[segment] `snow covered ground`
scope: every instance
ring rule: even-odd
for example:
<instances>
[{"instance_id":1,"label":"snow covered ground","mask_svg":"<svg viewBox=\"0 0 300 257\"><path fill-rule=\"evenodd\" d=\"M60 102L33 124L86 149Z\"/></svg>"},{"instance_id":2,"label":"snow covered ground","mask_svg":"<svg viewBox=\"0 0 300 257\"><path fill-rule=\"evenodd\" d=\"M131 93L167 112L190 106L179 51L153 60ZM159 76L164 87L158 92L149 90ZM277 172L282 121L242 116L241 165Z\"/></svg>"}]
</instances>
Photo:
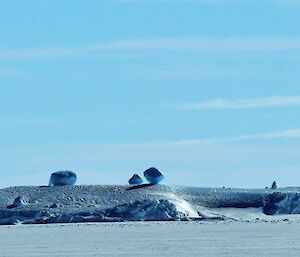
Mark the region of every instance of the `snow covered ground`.
<instances>
[{"instance_id":1,"label":"snow covered ground","mask_svg":"<svg viewBox=\"0 0 300 257\"><path fill-rule=\"evenodd\" d=\"M171 257L218 256L242 257L249 256L271 257L278 256L298 257L300 252L300 188L285 188L277 190L261 189L199 188L157 185L136 186L131 188L127 186L105 185L99 186L26 187L12 187L0 190L0 240L0 257L41 257L45 256L68 257L117 256L144 257L173 256ZM47 224L49 223L69 223L67 224Z\"/></svg>"},{"instance_id":2,"label":"snow covered ground","mask_svg":"<svg viewBox=\"0 0 300 257\"><path fill-rule=\"evenodd\" d=\"M0 257L78 257L112 256L117 257L156 257L160 256L185 257L201 256L206 257L229 257L277 257L299 257L300 249L300 222L285 222L271 223L260 222L256 223L236 222L184 222L146 222L122 223L72 224L60 225L56 224L48 225L32 225L0 226Z\"/></svg>"},{"instance_id":3,"label":"snow covered ground","mask_svg":"<svg viewBox=\"0 0 300 257\"><path fill-rule=\"evenodd\" d=\"M97 186L68 186L46 187L12 187L0 190L0 225L27 224L68 223L91 222L146 221L207 220L234 220L251 221L257 219L269 221L286 219L281 215L292 214L300 214L300 194L299 188L284 188L279 190L259 189L201 188L157 185L133 186L135 187L110 185Z\"/></svg>"}]
</instances>

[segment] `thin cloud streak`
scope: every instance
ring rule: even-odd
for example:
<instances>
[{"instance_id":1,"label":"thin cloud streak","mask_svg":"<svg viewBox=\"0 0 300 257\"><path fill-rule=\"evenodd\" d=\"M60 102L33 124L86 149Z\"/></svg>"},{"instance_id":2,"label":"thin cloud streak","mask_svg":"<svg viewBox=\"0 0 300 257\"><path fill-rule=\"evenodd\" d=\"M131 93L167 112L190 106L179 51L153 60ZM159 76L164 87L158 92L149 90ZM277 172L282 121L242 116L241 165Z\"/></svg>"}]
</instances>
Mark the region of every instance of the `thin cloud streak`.
<instances>
[{"instance_id":1,"label":"thin cloud streak","mask_svg":"<svg viewBox=\"0 0 300 257\"><path fill-rule=\"evenodd\" d=\"M292 129L276 131L268 132L269 133L255 134L243 135L239 136L225 137L205 138L201 139L188 139L169 141L156 141L137 143L108 144L101 146L104 147L111 147L115 149L120 147L126 149L139 149L156 148L179 147L197 146L204 145L218 144L240 142L245 141L262 140L266 140L289 139L300 139L300 128L298 129ZM69 146L71 150L74 146ZM98 147L94 145L93 147Z\"/></svg>"},{"instance_id":2,"label":"thin cloud streak","mask_svg":"<svg viewBox=\"0 0 300 257\"><path fill-rule=\"evenodd\" d=\"M189 3L193 4L214 5L218 5L247 4L260 3L260 1L254 0L114 0L112 1L117 3L132 4L144 4L142 3L168 4L180 3L184 4ZM276 4L286 6L300 6L299 1L297 0L265 0L265 3L272 4Z\"/></svg>"},{"instance_id":3,"label":"thin cloud streak","mask_svg":"<svg viewBox=\"0 0 300 257\"><path fill-rule=\"evenodd\" d=\"M162 148L170 146L191 146L217 144L247 141L258 140L265 140L288 139L300 139L300 129L287 129L289 130L274 131L266 133L258 134L252 134L239 136L227 137L223 137L196 139L188 139L172 141L157 141L141 143L121 144L124 147L131 147L136 148L140 147L144 148L151 147L157 147ZM120 145L110 145L116 147Z\"/></svg>"},{"instance_id":4,"label":"thin cloud streak","mask_svg":"<svg viewBox=\"0 0 300 257\"><path fill-rule=\"evenodd\" d=\"M268 133L262 134L251 135L239 137L235 138L238 140L243 140L268 139L295 139L300 138L300 129L289 129L291 130L276 131Z\"/></svg>"},{"instance_id":5,"label":"thin cloud streak","mask_svg":"<svg viewBox=\"0 0 300 257\"><path fill-rule=\"evenodd\" d=\"M236 136L226 137L205 138L199 139L187 139L168 141L163 141L163 140L143 142L125 143L114 143L92 144L79 144L61 145L57 145L42 147L37 146L29 148L32 150L44 150L55 149L59 151L65 151L69 152L74 151L80 151L83 149L88 149L92 152L97 152L97 150L101 149L104 151L111 150L116 153L121 152L126 152L127 150L140 152L141 150L158 149L169 149L180 150L180 147L187 147L224 144L249 141L264 140L296 139L300 139L300 127L295 129L289 129L285 130L273 131L265 133L257 134L252 134ZM5 148L0 148L0 153L1 151L8 152L11 148L3 147ZM15 147L11 150L15 151L24 149L21 147Z\"/></svg>"},{"instance_id":6,"label":"thin cloud streak","mask_svg":"<svg viewBox=\"0 0 300 257\"><path fill-rule=\"evenodd\" d=\"M209 101L205 101L197 103L186 103L180 104L173 106L174 109L179 110L208 110L239 109L251 109L264 108L279 107L296 106L300 106L300 96L271 96L273 97L257 98L247 99L235 100L217 99Z\"/></svg>"},{"instance_id":7,"label":"thin cloud streak","mask_svg":"<svg viewBox=\"0 0 300 257\"><path fill-rule=\"evenodd\" d=\"M165 38L143 39L134 39L115 41L103 43L79 46L71 47L52 47L25 49L0 49L0 60L60 60L82 58L96 58L98 53L101 57L101 55L109 53L136 52L150 51L171 52L177 51L190 52L256 52L296 51L300 51L300 37L236 37L216 38L193 37L189 38Z\"/></svg>"},{"instance_id":8,"label":"thin cloud streak","mask_svg":"<svg viewBox=\"0 0 300 257\"><path fill-rule=\"evenodd\" d=\"M267 133L245 135L232 137L214 138L203 139L199 139L181 140L172 142L171 144L182 146L187 145L198 145L211 144L215 144L226 143L243 141L260 140L266 140L287 139L300 139L300 129L289 129L287 130L275 131Z\"/></svg>"},{"instance_id":9,"label":"thin cloud streak","mask_svg":"<svg viewBox=\"0 0 300 257\"><path fill-rule=\"evenodd\" d=\"M113 0L113 2L122 3L134 4L141 3L167 3L171 4L178 3L190 3L209 4L224 4L238 2L235 0ZM239 0L239 2L244 2L248 0L246 0Z\"/></svg>"}]
</instances>

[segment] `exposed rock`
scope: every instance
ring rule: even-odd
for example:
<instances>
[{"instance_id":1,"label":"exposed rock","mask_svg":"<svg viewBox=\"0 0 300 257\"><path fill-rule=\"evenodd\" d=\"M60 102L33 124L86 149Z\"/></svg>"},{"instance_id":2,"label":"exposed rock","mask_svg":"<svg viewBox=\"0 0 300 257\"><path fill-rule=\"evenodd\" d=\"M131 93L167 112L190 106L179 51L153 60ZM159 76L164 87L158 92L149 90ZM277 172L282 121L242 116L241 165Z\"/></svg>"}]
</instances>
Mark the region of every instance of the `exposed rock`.
<instances>
[{"instance_id":1,"label":"exposed rock","mask_svg":"<svg viewBox=\"0 0 300 257\"><path fill-rule=\"evenodd\" d=\"M265 205L264 208L264 213L268 215L274 215L295 214L300 214L300 193L290 193L274 192L273 194L269 195Z\"/></svg>"},{"instance_id":2,"label":"exposed rock","mask_svg":"<svg viewBox=\"0 0 300 257\"><path fill-rule=\"evenodd\" d=\"M138 174L134 174L130 180L129 179L129 184L132 185L138 185L143 184L143 180L142 179Z\"/></svg>"},{"instance_id":3,"label":"exposed rock","mask_svg":"<svg viewBox=\"0 0 300 257\"><path fill-rule=\"evenodd\" d=\"M52 173L49 183L49 186L58 186L73 185L76 183L77 179L77 177L75 173L71 171L67 171L67 170L65 171L60 171Z\"/></svg>"},{"instance_id":4,"label":"exposed rock","mask_svg":"<svg viewBox=\"0 0 300 257\"><path fill-rule=\"evenodd\" d=\"M26 198L19 196L14 200L14 201L12 205L8 205L7 208L9 209L16 208L21 206L25 206L28 205L28 200Z\"/></svg>"},{"instance_id":5,"label":"exposed rock","mask_svg":"<svg viewBox=\"0 0 300 257\"><path fill-rule=\"evenodd\" d=\"M267 215L274 215L278 211L278 207L279 203L283 201L287 196L285 193L279 192L275 192L266 196L264 205L263 209L263 212Z\"/></svg>"},{"instance_id":6,"label":"exposed rock","mask_svg":"<svg viewBox=\"0 0 300 257\"><path fill-rule=\"evenodd\" d=\"M160 172L160 171L153 167L152 167L148 169L144 172L144 174L145 178L152 184L157 184L162 181L165 177L163 173Z\"/></svg>"}]
</instances>

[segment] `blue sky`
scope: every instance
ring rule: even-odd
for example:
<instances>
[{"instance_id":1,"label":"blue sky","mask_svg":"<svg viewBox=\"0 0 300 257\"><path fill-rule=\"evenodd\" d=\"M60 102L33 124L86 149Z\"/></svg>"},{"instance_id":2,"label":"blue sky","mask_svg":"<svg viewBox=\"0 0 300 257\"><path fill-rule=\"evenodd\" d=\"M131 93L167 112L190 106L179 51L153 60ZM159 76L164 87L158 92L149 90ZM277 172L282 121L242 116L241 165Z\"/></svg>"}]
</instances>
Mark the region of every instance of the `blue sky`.
<instances>
[{"instance_id":1,"label":"blue sky","mask_svg":"<svg viewBox=\"0 0 300 257\"><path fill-rule=\"evenodd\" d=\"M280 186L299 185L300 177L300 90L299 81L300 59L300 1L278 0L99 0L86 1L82 0L66 1L8 0L1 3L0 16L0 187L15 185L32 185L47 184L51 171L69 169L78 172L79 184L125 184L133 172L140 173L151 165L157 167L167 174L166 184L178 184L198 186L263 187L270 185L275 178Z\"/></svg>"}]
</instances>

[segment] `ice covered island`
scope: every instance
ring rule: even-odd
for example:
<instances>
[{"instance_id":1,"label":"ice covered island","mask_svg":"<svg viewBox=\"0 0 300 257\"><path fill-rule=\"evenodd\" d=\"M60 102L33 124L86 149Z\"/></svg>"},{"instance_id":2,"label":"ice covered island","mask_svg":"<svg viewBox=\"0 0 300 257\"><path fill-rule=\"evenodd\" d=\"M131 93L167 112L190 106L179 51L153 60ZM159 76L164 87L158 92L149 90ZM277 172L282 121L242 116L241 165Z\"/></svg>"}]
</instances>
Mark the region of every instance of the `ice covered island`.
<instances>
[{"instance_id":1,"label":"ice covered island","mask_svg":"<svg viewBox=\"0 0 300 257\"><path fill-rule=\"evenodd\" d=\"M129 185L76 185L77 177L76 173L68 170L55 172L50 176L49 186L22 186L0 189L0 225L27 224L94 222L151 221L209 220L227 220L248 219L247 213L255 211L257 217L267 220L275 215L285 215L300 214L300 188L278 188L276 181L271 188L255 189L209 188L204 188L177 186L169 186L160 184L166 176L157 169L152 167L146 170L143 174L147 183L136 172L128 181ZM232 215L239 212L240 216Z\"/></svg>"}]
</instances>

